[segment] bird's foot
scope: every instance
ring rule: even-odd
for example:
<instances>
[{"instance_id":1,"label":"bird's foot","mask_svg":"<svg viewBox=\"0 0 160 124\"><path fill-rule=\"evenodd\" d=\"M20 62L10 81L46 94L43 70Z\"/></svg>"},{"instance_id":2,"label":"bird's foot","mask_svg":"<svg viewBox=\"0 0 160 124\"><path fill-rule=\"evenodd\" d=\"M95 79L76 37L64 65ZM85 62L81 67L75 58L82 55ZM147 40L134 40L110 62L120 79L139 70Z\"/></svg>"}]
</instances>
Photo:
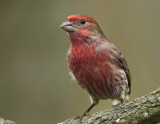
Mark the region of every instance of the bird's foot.
<instances>
[{"instance_id":1,"label":"bird's foot","mask_svg":"<svg viewBox=\"0 0 160 124\"><path fill-rule=\"evenodd\" d=\"M119 100L115 99L114 99L112 103L112 107L116 107L120 105L121 103Z\"/></svg>"},{"instance_id":2,"label":"bird's foot","mask_svg":"<svg viewBox=\"0 0 160 124\"><path fill-rule=\"evenodd\" d=\"M79 124L83 123L82 122L82 119L87 116L89 116L89 113L84 113L83 115L75 117L75 119L79 119Z\"/></svg>"},{"instance_id":3,"label":"bird's foot","mask_svg":"<svg viewBox=\"0 0 160 124\"><path fill-rule=\"evenodd\" d=\"M115 105L112 105L113 109L114 108L118 106L122 104L120 103L119 103Z\"/></svg>"}]
</instances>

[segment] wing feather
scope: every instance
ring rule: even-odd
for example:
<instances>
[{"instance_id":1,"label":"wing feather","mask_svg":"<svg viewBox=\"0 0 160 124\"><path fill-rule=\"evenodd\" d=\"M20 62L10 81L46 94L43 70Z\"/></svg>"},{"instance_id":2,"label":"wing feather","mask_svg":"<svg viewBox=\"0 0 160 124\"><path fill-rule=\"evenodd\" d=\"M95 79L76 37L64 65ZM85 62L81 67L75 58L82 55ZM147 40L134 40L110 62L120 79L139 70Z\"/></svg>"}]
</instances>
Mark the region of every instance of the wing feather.
<instances>
[{"instance_id":1,"label":"wing feather","mask_svg":"<svg viewBox=\"0 0 160 124\"><path fill-rule=\"evenodd\" d=\"M108 60L112 63L119 67L119 68L123 69L127 77L129 90L128 94L132 93L131 92L131 76L130 71L128 67L127 63L123 55L122 54L117 48L114 44L107 40L107 41L100 44L100 45L96 47L96 51L101 52L99 51L107 52L106 55L109 55L110 59L106 58ZM105 56L103 57L107 57L109 56Z\"/></svg>"}]
</instances>

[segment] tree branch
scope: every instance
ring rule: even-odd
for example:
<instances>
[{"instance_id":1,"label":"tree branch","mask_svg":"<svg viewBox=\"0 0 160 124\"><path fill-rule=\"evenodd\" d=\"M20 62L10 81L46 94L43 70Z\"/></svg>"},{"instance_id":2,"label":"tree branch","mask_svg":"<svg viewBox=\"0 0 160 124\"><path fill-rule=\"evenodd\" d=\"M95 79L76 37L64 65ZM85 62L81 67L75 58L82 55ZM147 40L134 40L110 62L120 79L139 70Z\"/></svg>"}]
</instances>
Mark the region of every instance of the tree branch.
<instances>
[{"instance_id":1,"label":"tree branch","mask_svg":"<svg viewBox=\"0 0 160 124\"><path fill-rule=\"evenodd\" d=\"M124 104L118 106L109 110L101 111L98 112L90 116L84 117L81 123L84 124L98 124L102 123L109 124L147 124L155 124L159 122L160 122L160 88L147 95L140 98L136 98L134 101ZM64 122L58 124L76 124L80 121L78 120L80 119L72 118L67 120Z\"/></svg>"}]
</instances>

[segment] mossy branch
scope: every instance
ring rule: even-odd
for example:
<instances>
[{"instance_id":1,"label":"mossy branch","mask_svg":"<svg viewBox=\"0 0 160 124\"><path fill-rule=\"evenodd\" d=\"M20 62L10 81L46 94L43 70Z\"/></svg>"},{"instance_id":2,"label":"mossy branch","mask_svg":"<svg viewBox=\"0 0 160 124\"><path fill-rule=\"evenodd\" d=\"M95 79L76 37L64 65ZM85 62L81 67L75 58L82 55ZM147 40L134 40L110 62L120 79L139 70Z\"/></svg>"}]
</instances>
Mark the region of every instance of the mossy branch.
<instances>
[{"instance_id":1,"label":"mossy branch","mask_svg":"<svg viewBox=\"0 0 160 124\"><path fill-rule=\"evenodd\" d=\"M160 122L160 88L158 89L147 95L140 98L136 98L134 101L124 104L118 106L109 110L101 111L94 114L90 116L84 117L81 123L84 124L158 124L156 123ZM72 118L67 120L64 122L58 124L78 124L79 122L79 120L74 118Z\"/></svg>"}]
</instances>

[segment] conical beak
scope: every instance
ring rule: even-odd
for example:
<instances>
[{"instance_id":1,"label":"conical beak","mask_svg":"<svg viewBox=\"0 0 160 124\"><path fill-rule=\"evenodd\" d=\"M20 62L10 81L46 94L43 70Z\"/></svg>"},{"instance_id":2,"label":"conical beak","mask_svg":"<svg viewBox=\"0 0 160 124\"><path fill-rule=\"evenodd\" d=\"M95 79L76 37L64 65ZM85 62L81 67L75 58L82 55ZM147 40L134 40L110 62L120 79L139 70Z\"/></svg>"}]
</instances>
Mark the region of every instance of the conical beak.
<instances>
[{"instance_id":1,"label":"conical beak","mask_svg":"<svg viewBox=\"0 0 160 124\"><path fill-rule=\"evenodd\" d=\"M67 20L63 22L60 26L62 29L68 32L72 32L76 29L72 26L72 22L71 22Z\"/></svg>"}]
</instances>

